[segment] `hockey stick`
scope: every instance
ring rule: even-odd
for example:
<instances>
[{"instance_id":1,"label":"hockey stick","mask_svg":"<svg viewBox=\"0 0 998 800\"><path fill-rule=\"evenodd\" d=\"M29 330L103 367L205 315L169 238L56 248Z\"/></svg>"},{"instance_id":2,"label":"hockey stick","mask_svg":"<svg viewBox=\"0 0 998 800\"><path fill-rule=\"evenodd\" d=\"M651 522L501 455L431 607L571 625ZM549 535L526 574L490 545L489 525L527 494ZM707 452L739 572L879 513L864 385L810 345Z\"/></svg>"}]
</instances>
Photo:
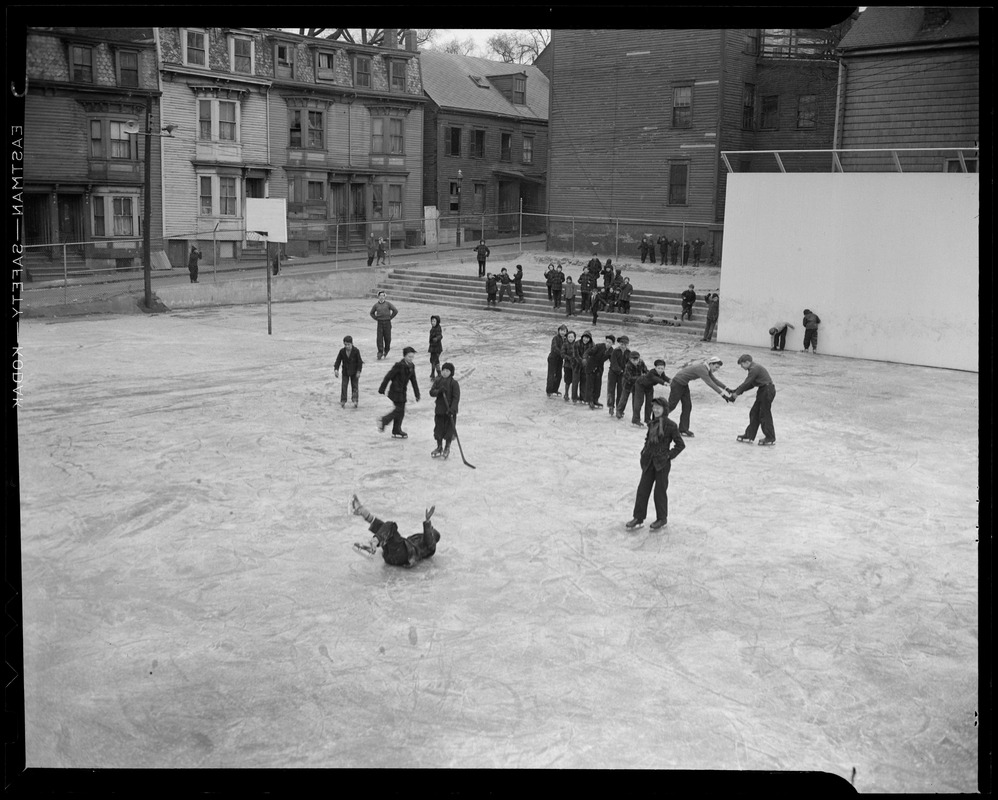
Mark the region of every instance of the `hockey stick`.
<instances>
[{"instance_id":1,"label":"hockey stick","mask_svg":"<svg viewBox=\"0 0 998 800\"><path fill-rule=\"evenodd\" d=\"M473 469L477 469L474 465L467 461L464 455L460 440L456 428L456 419L451 415L452 431L454 438L457 443L462 460L465 465ZM448 397L444 395L445 406L447 409L449 417L450 415L450 406Z\"/></svg>"}]
</instances>

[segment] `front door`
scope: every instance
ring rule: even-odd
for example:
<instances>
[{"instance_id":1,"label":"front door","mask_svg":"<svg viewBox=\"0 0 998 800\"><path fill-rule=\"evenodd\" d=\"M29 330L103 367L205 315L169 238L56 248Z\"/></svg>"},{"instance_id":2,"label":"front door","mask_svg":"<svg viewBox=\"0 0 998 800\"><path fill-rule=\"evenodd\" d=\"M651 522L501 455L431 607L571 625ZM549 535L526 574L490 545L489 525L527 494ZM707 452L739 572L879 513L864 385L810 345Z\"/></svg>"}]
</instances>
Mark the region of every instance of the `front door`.
<instances>
[{"instance_id":1,"label":"front door","mask_svg":"<svg viewBox=\"0 0 998 800\"><path fill-rule=\"evenodd\" d=\"M78 253L83 254L84 248L82 242L84 237L83 214L83 204L81 195L59 194L58 199L59 241L63 243L73 243L78 245L74 248Z\"/></svg>"},{"instance_id":2,"label":"front door","mask_svg":"<svg viewBox=\"0 0 998 800\"><path fill-rule=\"evenodd\" d=\"M51 227L49 194L26 194L25 199L25 245L47 244L51 242Z\"/></svg>"},{"instance_id":3,"label":"front door","mask_svg":"<svg viewBox=\"0 0 998 800\"><path fill-rule=\"evenodd\" d=\"M366 241L367 200L366 183L351 183L350 188L350 209L351 235L354 240Z\"/></svg>"},{"instance_id":4,"label":"front door","mask_svg":"<svg viewBox=\"0 0 998 800\"><path fill-rule=\"evenodd\" d=\"M332 221L336 223L335 230L341 244L345 244L348 239L348 227L343 223L348 223L349 204L348 199L348 187L346 183L335 183L330 185L330 207Z\"/></svg>"}]
</instances>

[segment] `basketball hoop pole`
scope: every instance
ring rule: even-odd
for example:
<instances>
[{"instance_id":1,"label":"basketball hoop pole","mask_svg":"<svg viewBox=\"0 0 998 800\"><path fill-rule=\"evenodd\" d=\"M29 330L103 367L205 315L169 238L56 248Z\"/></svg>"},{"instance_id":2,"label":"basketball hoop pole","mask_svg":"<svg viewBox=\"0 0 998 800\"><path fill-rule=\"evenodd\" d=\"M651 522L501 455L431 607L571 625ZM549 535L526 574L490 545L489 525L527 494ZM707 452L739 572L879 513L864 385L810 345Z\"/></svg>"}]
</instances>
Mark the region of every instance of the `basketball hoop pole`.
<instances>
[{"instance_id":1,"label":"basketball hoop pole","mask_svg":"<svg viewBox=\"0 0 998 800\"><path fill-rule=\"evenodd\" d=\"M267 232L257 232L265 237L265 266L267 290L267 311L268 335L272 335L272 327L271 304L272 298L271 277L271 273L269 261L269 236Z\"/></svg>"}]
</instances>

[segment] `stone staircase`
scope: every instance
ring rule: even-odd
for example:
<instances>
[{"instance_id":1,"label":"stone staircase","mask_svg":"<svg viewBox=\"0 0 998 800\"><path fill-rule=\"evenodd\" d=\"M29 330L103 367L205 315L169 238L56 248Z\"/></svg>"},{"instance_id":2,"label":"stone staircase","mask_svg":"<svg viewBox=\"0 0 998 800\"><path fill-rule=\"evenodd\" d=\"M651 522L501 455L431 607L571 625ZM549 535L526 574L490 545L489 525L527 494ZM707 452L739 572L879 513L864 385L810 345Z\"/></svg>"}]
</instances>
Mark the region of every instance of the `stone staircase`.
<instances>
[{"instance_id":1,"label":"stone staircase","mask_svg":"<svg viewBox=\"0 0 998 800\"><path fill-rule=\"evenodd\" d=\"M487 308L484 278L412 269L392 269L378 285L377 289L386 291L392 300L483 310ZM629 314L604 310L599 313L599 322L617 325L651 325L677 336L702 338L706 320L706 304L699 298L693 310L693 319L679 322L681 310L681 294L676 292L633 290ZM547 297L547 288L544 282L533 280L522 280L524 303L511 303L505 300L492 309L498 313L547 318L553 321L566 319L564 307L555 310ZM570 325L577 328L585 321L591 322L591 312L580 312L581 300L577 295L575 303L578 322Z\"/></svg>"}]
</instances>

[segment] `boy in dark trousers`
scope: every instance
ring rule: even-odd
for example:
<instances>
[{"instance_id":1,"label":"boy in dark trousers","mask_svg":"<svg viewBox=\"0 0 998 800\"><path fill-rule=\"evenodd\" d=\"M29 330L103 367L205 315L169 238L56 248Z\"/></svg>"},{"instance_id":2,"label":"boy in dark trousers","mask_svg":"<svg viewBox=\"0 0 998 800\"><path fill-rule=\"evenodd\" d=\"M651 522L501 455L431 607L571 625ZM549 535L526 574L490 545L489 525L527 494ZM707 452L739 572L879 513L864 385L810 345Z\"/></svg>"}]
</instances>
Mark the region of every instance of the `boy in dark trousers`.
<instances>
[{"instance_id":1,"label":"boy in dark trousers","mask_svg":"<svg viewBox=\"0 0 998 800\"><path fill-rule=\"evenodd\" d=\"M749 373L744 382L733 391L734 398L752 388L758 387L756 398L749 414L749 423L743 435L737 437L738 441L751 444L761 424L765 439L759 442L759 446L770 446L776 444L775 429L771 409L776 393L775 386L769 373L762 365L755 363L750 355L744 354L738 360L738 364Z\"/></svg>"},{"instance_id":2,"label":"boy in dark trousers","mask_svg":"<svg viewBox=\"0 0 998 800\"><path fill-rule=\"evenodd\" d=\"M615 417L617 404L622 397L623 389L623 375L625 367L629 359L629 351L627 347L630 339L624 334L618 338L610 354L609 361L607 385L607 404L608 412L611 417Z\"/></svg>"},{"instance_id":3,"label":"boy in dark trousers","mask_svg":"<svg viewBox=\"0 0 998 800\"><path fill-rule=\"evenodd\" d=\"M654 488L654 501L657 519L650 525L651 530L666 526L668 519L668 486L672 460L685 449L685 444L675 423L668 418L668 406L664 398L656 398L652 404L652 417L640 456L641 476L636 493L632 519L624 526L631 531L642 526L647 512L648 501Z\"/></svg>"},{"instance_id":4,"label":"boy in dark trousers","mask_svg":"<svg viewBox=\"0 0 998 800\"><path fill-rule=\"evenodd\" d=\"M817 314L808 309L804 309L802 324L805 330L803 351L807 352L810 346L814 355L817 353L818 333L818 327L821 321Z\"/></svg>"},{"instance_id":5,"label":"boy in dark trousers","mask_svg":"<svg viewBox=\"0 0 998 800\"><path fill-rule=\"evenodd\" d=\"M370 311L370 317L377 321L376 340L378 351L378 360L387 357L391 345L392 321L398 313L398 309L386 299L386 291L378 291L378 299Z\"/></svg>"},{"instance_id":6,"label":"boy in dark trousers","mask_svg":"<svg viewBox=\"0 0 998 800\"><path fill-rule=\"evenodd\" d=\"M498 277L499 283L499 293L498 302L502 302L504 296L508 298L511 303L513 299L511 281L507 268L502 267Z\"/></svg>"},{"instance_id":7,"label":"boy in dark trousers","mask_svg":"<svg viewBox=\"0 0 998 800\"><path fill-rule=\"evenodd\" d=\"M561 302L563 289L563 285L565 281L565 277L560 264L555 266L555 270L552 276L552 288L554 299L554 303L553 307L556 309L561 307Z\"/></svg>"},{"instance_id":8,"label":"boy in dark trousers","mask_svg":"<svg viewBox=\"0 0 998 800\"><path fill-rule=\"evenodd\" d=\"M350 505L351 513L361 517L370 524L369 531L374 535L367 546L356 542L353 546L360 551L374 555L380 546L385 563L394 566L411 567L420 561L433 556L441 536L430 521L435 509L435 505L426 509L423 525L423 533L404 538L399 534L397 524L393 521L382 521L361 504L357 496L353 494Z\"/></svg>"},{"instance_id":9,"label":"boy in dark trousers","mask_svg":"<svg viewBox=\"0 0 998 800\"><path fill-rule=\"evenodd\" d=\"M702 341L711 341L713 337L714 332L719 316L719 297L717 293L710 293L704 298L708 305L704 334Z\"/></svg>"},{"instance_id":10,"label":"boy in dark trousers","mask_svg":"<svg viewBox=\"0 0 998 800\"><path fill-rule=\"evenodd\" d=\"M568 332L567 325L559 325L556 334L552 339L547 362L547 372L546 393L548 397L560 396L559 388L560 388L563 364L562 351Z\"/></svg>"},{"instance_id":11,"label":"boy in dark trousers","mask_svg":"<svg viewBox=\"0 0 998 800\"><path fill-rule=\"evenodd\" d=\"M604 407L599 402L602 386L602 380L605 362L609 360L614 349L616 340L612 334L606 336L603 343L593 344L583 355L583 368L585 372L587 390L585 399L592 411Z\"/></svg>"},{"instance_id":12,"label":"boy in dark trousers","mask_svg":"<svg viewBox=\"0 0 998 800\"><path fill-rule=\"evenodd\" d=\"M690 284L688 289L682 293L681 297L682 301L682 311L680 316L680 320L687 318L692 320L692 310L697 298L696 294L694 290L694 285Z\"/></svg>"},{"instance_id":13,"label":"boy in dark trousers","mask_svg":"<svg viewBox=\"0 0 998 800\"><path fill-rule=\"evenodd\" d=\"M417 403L421 398L416 378L416 371L414 365L415 349L411 347L405 347L403 351L403 359L395 364L385 376L378 390L379 394L386 394L387 387L387 396L394 404L395 408L391 413L378 419L378 431L382 432L390 420L393 424L392 429L393 438L408 439L407 433L403 431L401 425L405 415L405 407L407 399L407 385L411 383Z\"/></svg>"},{"instance_id":14,"label":"boy in dark trousers","mask_svg":"<svg viewBox=\"0 0 998 800\"><path fill-rule=\"evenodd\" d=\"M576 335L574 331L568 331L562 350L562 359L564 374L564 399L566 403L570 400L574 403L578 403L578 380L576 374L581 362L577 346Z\"/></svg>"},{"instance_id":15,"label":"boy in dark trousers","mask_svg":"<svg viewBox=\"0 0 998 800\"><path fill-rule=\"evenodd\" d=\"M630 300L633 289L628 277L624 277L619 293L618 301L621 309L624 314L629 314L630 310Z\"/></svg>"},{"instance_id":16,"label":"boy in dark trousers","mask_svg":"<svg viewBox=\"0 0 998 800\"><path fill-rule=\"evenodd\" d=\"M436 458L441 457L445 459L449 458L450 446L453 437L460 400L460 387L458 382L454 377L454 365L448 362L443 365L440 376L434 382L430 390L430 395L436 398L434 413L434 436L437 445L435 450L431 452L431 457Z\"/></svg>"},{"instance_id":17,"label":"boy in dark trousers","mask_svg":"<svg viewBox=\"0 0 998 800\"><path fill-rule=\"evenodd\" d=\"M648 240L646 236L642 236L639 248L641 260L641 263L645 263L648 255L649 245Z\"/></svg>"},{"instance_id":18,"label":"boy in dark trousers","mask_svg":"<svg viewBox=\"0 0 998 800\"><path fill-rule=\"evenodd\" d=\"M768 330L772 338L772 344L770 349L774 351L784 351L786 342L787 329L795 329L793 325L787 321L778 321Z\"/></svg>"},{"instance_id":19,"label":"boy in dark trousers","mask_svg":"<svg viewBox=\"0 0 998 800\"><path fill-rule=\"evenodd\" d=\"M692 381L700 379L724 399L731 402L730 390L715 376L716 371L723 366L723 362L718 357L710 357L701 362L693 362L679 369L673 376L670 383L669 410L670 414L681 403L682 409L678 425L680 433L684 436L693 437L693 432L689 429L692 406L689 386Z\"/></svg>"},{"instance_id":20,"label":"boy in dark trousers","mask_svg":"<svg viewBox=\"0 0 998 800\"><path fill-rule=\"evenodd\" d=\"M363 361L359 350L354 346L352 337L348 335L343 338L344 345L339 352L334 364L334 376L339 378L339 371L342 365L343 372L341 387L341 397L340 402L341 408L346 406L347 398L347 388L349 383L352 389L352 401L354 409L358 407L359 395L358 384L363 365Z\"/></svg>"},{"instance_id":21,"label":"boy in dark trousers","mask_svg":"<svg viewBox=\"0 0 998 800\"><path fill-rule=\"evenodd\" d=\"M651 420L652 408L652 402L654 398L654 386L667 384L669 380L665 373L666 363L664 359L655 359L653 369L638 377L633 390L632 411L632 424L643 428ZM644 408L644 423L641 422L642 405Z\"/></svg>"},{"instance_id":22,"label":"boy in dark trousers","mask_svg":"<svg viewBox=\"0 0 998 800\"><path fill-rule=\"evenodd\" d=\"M490 271L486 277L487 307L496 306L496 301L498 282L495 276Z\"/></svg>"},{"instance_id":23,"label":"boy in dark trousers","mask_svg":"<svg viewBox=\"0 0 998 800\"><path fill-rule=\"evenodd\" d=\"M595 250L594 250L591 258L587 265L587 269L594 278L598 277L602 269L602 264L599 259Z\"/></svg>"},{"instance_id":24,"label":"boy in dark trousers","mask_svg":"<svg viewBox=\"0 0 998 800\"><path fill-rule=\"evenodd\" d=\"M647 372L647 368L641 359L638 351L630 351L628 357L628 361L624 369L622 384L622 394L618 402L616 418L621 420L628 400L632 396L636 382L639 377Z\"/></svg>"},{"instance_id":25,"label":"boy in dark trousers","mask_svg":"<svg viewBox=\"0 0 998 800\"><path fill-rule=\"evenodd\" d=\"M479 277L486 275L486 260L490 255L490 250L486 245L484 239L481 239L479 245L473 249L477 256L479 272Z\"/></svg>"},{"instance_id":26,"label":"boy in dark trousers","mask_svg":"<svg viewBox=\"0 0 998 800\"><path fill-rule=\"evenodd\" d=\"M590 309L590 297L592 286L592 277L588 269L584 269L580 275L578 281L578 288L581 299L580 310L584 312Z\"/></svg>"},{"instance_id":27,"label":"boy in dark trousers","mask_svg":"<svg viewBox=\"0 0 998 800\"><path fill-rule=\"evenodd\" d=\"M552 262L544 273L547 289L547 293L549 301L553 301L553 287L555 271L555 268Z\"/></svg>"},{"instance_id":28,"label":"boy in dark trousers","mask_svg":"<svg viewBox=\"0 0 998 800\"><path fill-rule=\"evenodd\" d=\"M522 265L517 264L516 267L516 271L513 277L514 289L516 297L514 302L524 303L524 295L522 286L523 274L523 270Z\"/></svg>"},{"instance_id":29,"label":"boy in dark trousers","mask_svg":"<svg viewBox=\"0 0 998 800\"><path fill-rule=\"evenodd\" d=\"M439 358L442 351L442 329L440 317L433 314L430 318L429 345L428 350L430 356L431 374L430 379L431 381L440 374Z\"/></svg>"},{"instance_id":30,"label":"boy in dark trousers","mask_svg":"<svg viewBox=\"0 0 998 800\"><path fill-rule=\"evenodd\" d=\"M202 253L195 245L191 245L188 261L188 266L191 283L198 283L198 266L199 262L202 257Z\"/></svg>"}]
</instances>

